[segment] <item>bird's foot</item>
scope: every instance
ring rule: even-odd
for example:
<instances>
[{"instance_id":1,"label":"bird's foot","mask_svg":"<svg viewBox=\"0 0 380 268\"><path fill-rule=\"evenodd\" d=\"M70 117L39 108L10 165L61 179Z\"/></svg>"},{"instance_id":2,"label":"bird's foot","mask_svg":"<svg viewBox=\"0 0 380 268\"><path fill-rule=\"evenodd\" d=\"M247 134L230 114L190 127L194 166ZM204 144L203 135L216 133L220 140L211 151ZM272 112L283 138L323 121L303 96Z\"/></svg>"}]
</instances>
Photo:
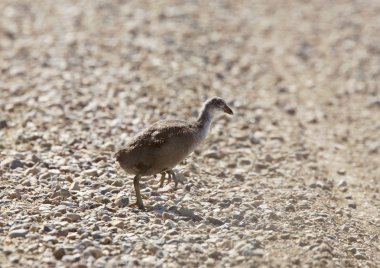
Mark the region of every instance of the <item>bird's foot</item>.
<instances>
[{"instance_id":1,"label":"bird's foot","mask_svg":"<svg viewBox=\"0 0 380 268\"><path fill-rule=\"evenodd\" d=\"M143 204L140 204L140 205L136 202L134 202L130 204L127 206L133 208L137 207L141 210L143 211L147 211L147 210ZM149 208L151 207L149 205L148 208L150 210Z\"/></svg>"}]
</instances>

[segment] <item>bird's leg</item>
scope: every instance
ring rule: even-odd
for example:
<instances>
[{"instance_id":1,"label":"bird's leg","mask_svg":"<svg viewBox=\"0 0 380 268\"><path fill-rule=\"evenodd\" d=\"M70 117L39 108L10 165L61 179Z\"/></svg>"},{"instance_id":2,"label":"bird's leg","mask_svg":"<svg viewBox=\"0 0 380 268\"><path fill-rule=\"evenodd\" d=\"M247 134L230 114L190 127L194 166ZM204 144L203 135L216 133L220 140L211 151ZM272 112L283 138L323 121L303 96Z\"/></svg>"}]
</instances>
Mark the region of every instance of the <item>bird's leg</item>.
<instances>
[{"instance_id":1,"label":"bird's leg","mask_svg":"<svg viewBox=\"0 0 380 268\"><path fill-rule=\"evenodd\" d=\"M141 196L140 191L140 186L139 181L141 177L141 175L136 175L134 178L134 186L136 194L136 201L137 205L141 210L145 210Z\"/></svg>"},{"instance_id":2,"label":"bird's leg","mask_svg":"<svg viewBox=\"0 0 380 268\"><path fill-rule=\"evenodd\" d=\"M161 175L159 187L162 188L165 180L166 174L165 172L162 172Z\"/></svg>"},{"instance_id":3,"label":"bird's leg","mask_svg":"<svg viewBox=\"0 0 380 268\"><path fill-rule=\"evenodd\" d=\"M167 184L169 184L172 180L172 173L171 175L170 171L167 171L168 176L168 180Z\"/></svg>"},{"instance_id":4,"label":"bird's leg","mask_svg":"<svg viewBox=\"0 0 380 268\"><path fill-rule=\"evenodd\" d=\"M174 189L177 189L178 183L178 179L174 171L173 170L169 170L168 172L171 176L173 179L175 184Z\"/></svg>"},{"instance_id":5,"label":"bird's leg","mask_svg":"<svg viewBox=\"0 0 380 268\"><path fill-rule=\"evenodd\" d=\"M165 180L166 174L165 172L161 172L160 182L156 185L153 187L157 189L158 188L162 188Z\"/></svg>"}]
</instances>

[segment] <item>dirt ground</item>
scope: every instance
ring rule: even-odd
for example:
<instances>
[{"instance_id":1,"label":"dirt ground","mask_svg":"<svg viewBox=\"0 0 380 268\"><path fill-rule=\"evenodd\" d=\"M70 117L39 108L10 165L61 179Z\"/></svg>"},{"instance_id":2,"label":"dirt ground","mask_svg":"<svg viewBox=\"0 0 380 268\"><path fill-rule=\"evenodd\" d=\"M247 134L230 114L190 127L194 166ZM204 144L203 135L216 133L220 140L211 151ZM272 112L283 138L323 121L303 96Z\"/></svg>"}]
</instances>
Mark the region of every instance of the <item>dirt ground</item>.
<instances>
[{"instance_id":1,"label":"dirt ground","mask_svg":"<svg viewBox=\"0 0 380 268\"><path fill-rule=\"evenodd\" d=\"M281 1L273 0L251 1L83 1L1 0L0 8L0 267L120 267L140 265L144 267L376 267L380 266L380 27L380 1ZM181 180L178 190L173 191L173 183L156 190L157 178L144 178L141 191L148 197L143 202L153 209L146 212L127 206L135 200L132 176L125 174L114 161L113 153L137 132L157 120L175 118L190 120L195 118L203 101L212 96L222 96L234 110L234 117L218 116L206 141L176 169Z\"/></svg>"}]
</instances>

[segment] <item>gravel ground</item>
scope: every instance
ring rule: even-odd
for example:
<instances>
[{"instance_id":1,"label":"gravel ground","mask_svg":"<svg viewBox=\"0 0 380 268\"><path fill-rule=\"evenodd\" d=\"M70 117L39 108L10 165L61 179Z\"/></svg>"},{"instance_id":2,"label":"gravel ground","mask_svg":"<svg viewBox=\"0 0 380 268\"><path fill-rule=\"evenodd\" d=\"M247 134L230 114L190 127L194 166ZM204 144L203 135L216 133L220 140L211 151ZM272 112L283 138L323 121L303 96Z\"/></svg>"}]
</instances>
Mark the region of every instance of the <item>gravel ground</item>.
<instances>
[{"instance_id":1,"label":"gravel ground","mask_svg":"<svg viewBox=\"0 0 380 268\"><path fill-rule=\"evenodd\" d=\"M139 265L150 267L260 267L379 267L380 263L380 89L380 1L169 1L81 1L1 0L0 5L0 250L0 267L119 267ZM178 191L172 191L173 183L157 190L158 178L145 178L142 184L145 204L153 207L153 211L141 212L127 205L135 201L132 179L116 165L113 152L128 141L133 134L157 120L175 118L190 119L195 117L203 100L216 95L226 99L236 113L233 119L223 115L217 118L207 140L177 168L181 181Z\"/></svg>"}]
</instances>

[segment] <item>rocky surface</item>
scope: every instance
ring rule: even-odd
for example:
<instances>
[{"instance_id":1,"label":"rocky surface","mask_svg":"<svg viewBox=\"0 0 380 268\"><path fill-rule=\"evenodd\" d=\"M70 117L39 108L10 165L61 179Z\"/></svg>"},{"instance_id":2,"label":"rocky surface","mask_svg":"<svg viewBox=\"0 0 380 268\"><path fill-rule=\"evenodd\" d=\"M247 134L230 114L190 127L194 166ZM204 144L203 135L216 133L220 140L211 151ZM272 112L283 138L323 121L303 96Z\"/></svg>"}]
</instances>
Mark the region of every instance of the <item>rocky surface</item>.
<instances>
[{"instance_id":1,"label":"rocky surface","mask_svg":"<svg viewBox=\"0 0 380 268\"><path fill-rule=\"evenodd\" d=\"M123 1L56 1L2 0L0 4L0 201L0 267L120 267L136 265L166 267L255 267L260 265L318 267L378 267L380 263L380 186L380 107L379 103L380 59L380 3L376 1ZM236 112L234 117L219 116L206 142L177 168L181 182L177 191L172 191L172 184L157 190L158 178L146 178L142 183L142 191L151 210L143 213L128 205L135 201L131 177L121 172L111 155L141 128L163 118L193 118L205 98L216 95L226 98Z\"/></svg>"}]
</instances>

